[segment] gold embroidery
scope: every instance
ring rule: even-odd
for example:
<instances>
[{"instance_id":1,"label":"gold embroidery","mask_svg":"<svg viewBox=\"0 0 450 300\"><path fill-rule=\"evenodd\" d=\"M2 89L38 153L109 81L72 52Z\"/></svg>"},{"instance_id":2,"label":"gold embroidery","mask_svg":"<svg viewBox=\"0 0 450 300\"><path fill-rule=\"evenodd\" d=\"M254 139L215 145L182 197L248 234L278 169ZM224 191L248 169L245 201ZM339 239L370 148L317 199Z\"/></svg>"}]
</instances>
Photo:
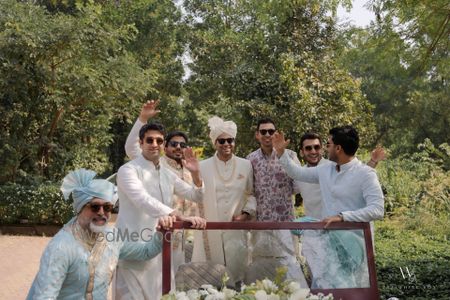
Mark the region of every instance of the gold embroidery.
<instances>
[{"instance_id":1,"label":"gold embroidery","mask_svg":"<svg viewBox=\"0 0 450 300\"><path fill-rule=\"evenodd\" d=\"M181 179L187 183L192 184L192 178L190 172L181 166L177 161L166 156L162 156L162 162ZM186 216L194 216L196 203L174 195L173 200L172 207L177 211ZM182 250L184 250L185 237L184 232L180 235L178 230L176 230L173 235L172 244L172 249L178 249L181 243Z\"/></svg>"},{"instance_id":2,"label":"gold embroidery","mask_svg":"<svg viewBox=\"0 0 450 300\"><path fill-rule=\"evenodd\" d=\"M95 274L95 268L98 264L103 255L107 243L105 238L99 239L98 240L99 234L91 233L93 232L83 229L76 220L69 228L77 241L90 253L88 260L88 264L89 276L88 283L85 294L87 300L93 300L93 294Z\"/></svg>"}]
</instances>

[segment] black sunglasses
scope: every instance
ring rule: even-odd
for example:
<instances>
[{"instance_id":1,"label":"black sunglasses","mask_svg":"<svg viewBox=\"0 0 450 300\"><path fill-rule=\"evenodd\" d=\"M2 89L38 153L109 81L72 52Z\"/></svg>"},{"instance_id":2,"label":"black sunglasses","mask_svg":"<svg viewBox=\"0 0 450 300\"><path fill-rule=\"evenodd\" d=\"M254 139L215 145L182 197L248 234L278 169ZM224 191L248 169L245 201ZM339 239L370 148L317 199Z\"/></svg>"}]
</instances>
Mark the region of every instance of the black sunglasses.
<instances>
[{"instance_id":1,"label":"black sunglasses","mask_svg":"<svg viewBox=\"0 0 450 300\"><path fill-rule=\"evenodd\" d=\"M89 206L91 210L93 213L97 213L99 212L101 207L102 207L104 212L107 213L112 211L114 207L115 206L109 203L104 203L106 204L89 204Z\"/></svg>"},{"instance_id":2,"label":"black sunglasses","mask_svg":"<svg viewBox=\"0 0 450 300\"><path fill-rule=\"evenodd\" d=\"M217 139L217 142L222 145L226 144L224 143L226 142L231 145L232 144L236 141L235 140L234 138L221 138Z\"/></svg>"},{"instance_id":3,"label":"black sunglasses","mask_svg":"<svg viewBox=\"0 0 450 300\"><path fill-rule=\"evenodd\" d=\"M276 129L261 129L260 128L259 133L264 136L265 136L268 132L271 137L276 131Z\"/></svg>"},{"instance_id":4,"label":"black sunglasses","mask_svg":"<svg viewBox=\"0 0 450 300\"><path fill-rule=\"evenodd\" d=\"M162 138L158 138L148 137L145 140L145 142L148 144L153 144L155 140L157 144L158 145L162 145L164 141Z\"/></svg>"},{"instance_id":5,"label":"black sunglasses","mask_svg":"<svg viewBox=\"0 0 450 300\"><path fill-rule=\"evenodd\" d=\"M321 149L323 147L320 145L307 145L309 146L304 146L304 149L307 151L312 151L312 149L316 150L317 151Z\"/></svg>"},{"instance_id":6,"label":"black sunglasses","mask_svg":"<svg viewBox=\"0 0 450 300\"><path fill-rule=\"evenodd\" d=\"M169 143L168 141L168 145L175 148L176 148L179 144L180 148L187 148L187 144L185 142L171 141Z\"/></svg>"}]
</instances>

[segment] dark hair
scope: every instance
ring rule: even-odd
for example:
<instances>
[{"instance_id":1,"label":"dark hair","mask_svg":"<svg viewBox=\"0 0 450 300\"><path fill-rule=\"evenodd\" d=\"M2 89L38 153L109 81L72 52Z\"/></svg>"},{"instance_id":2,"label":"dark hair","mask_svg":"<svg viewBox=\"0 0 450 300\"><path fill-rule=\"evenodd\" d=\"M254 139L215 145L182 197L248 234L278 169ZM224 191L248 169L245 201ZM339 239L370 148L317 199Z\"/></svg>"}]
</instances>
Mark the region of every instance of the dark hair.
<instances>
[{"instance_id":1,"label":"dark hair","mask_svg":"<svg viewBox=\"0 0 450 300\"><path fill-rule=\"evenodd\" d=\"M139 139L142 141L144 138L146 132L152 130L160 132L164 137L165 131L164 127L161 123L155 122L151 122L153 123L146 124L142 126L139 132Z\"/></svg>"},{"instance_id":2,"label":"dark hair","mask_svg":"<svg viewBox=\"0 0 450 300\"><path fill-rule=\"evenodd\" d=\"M270 123L274 125L276 129L276 126L274 122L271 118L263 118L258 120L256 130L259 130L261 124L266 124Z\"/></svg>"},{"instance_id":3,"label":"dark hair","mask_svg":"<svg viewBox=\"0 0 450 300\"><path fill-rule=\"evenodd\" d=\"M165 145L167 148L168 143L172 140L171 139L178 136L184 138L185 142L188 143L188 139L187 135L183 132L179 131L172 131L168 133L165 138Z\"/></svg>"},{"instance_id":4,"label":"dark hair","mask_svg":"<svg viewBox=\"0 0 450 300\"><path fill-rule=\"evenodd\" d=\"M321 146L322 144L322 142L320 137L317 133L311 132L309 131L302 135L300 141L300 147L302 150L303 146L303 142L306 140L313 139L318 139L320 143Z\"/></svg>"},{"instance_id":5,"label":"dark hair","mask_svg":"<svg viewBox=\"0 0 450 300\"><path fill-rule=\"evenodd\" d=\"M336 145L340 145L343 149L345 153L350 156L354 155L359 147L359 136L357 131L353 126L347 125L349 126L337 127L330 130L329 133L334 144Z\"/></svg>"}]
</instances>

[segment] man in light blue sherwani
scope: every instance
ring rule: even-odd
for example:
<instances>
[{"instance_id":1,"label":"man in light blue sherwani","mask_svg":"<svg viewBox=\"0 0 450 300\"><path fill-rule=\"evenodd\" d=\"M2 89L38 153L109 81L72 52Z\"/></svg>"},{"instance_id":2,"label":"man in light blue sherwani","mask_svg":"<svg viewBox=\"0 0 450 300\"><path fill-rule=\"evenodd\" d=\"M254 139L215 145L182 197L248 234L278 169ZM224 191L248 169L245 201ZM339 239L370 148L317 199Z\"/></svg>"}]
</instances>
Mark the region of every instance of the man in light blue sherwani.
<instances>
[{"instance_id":1,"label":"man in light blue sherwani","mask_svg":"<svg viewBox=\"0 0 450 300\"><path fill-rule=\"evenodd\" d=\"M74 208L77 215L64 226L49 243L42 256L39 270L26 299L106 299L111 279L119 258L124 259L147 260L156 256L161 250L161 238L159 234L151 234L150 230L138 233L144 242L135 242L132 233L126 234L120 233L115 229L106 227L109 218L114 204L117 198L114 185L107 180L95 179L95 172L89 170L82 169L69 173L64 179L61 189L67 201L72 194ZM159 219L159 226L167 228L175 221L174 217L166 216Z\"/></svg>"}]
</instances>

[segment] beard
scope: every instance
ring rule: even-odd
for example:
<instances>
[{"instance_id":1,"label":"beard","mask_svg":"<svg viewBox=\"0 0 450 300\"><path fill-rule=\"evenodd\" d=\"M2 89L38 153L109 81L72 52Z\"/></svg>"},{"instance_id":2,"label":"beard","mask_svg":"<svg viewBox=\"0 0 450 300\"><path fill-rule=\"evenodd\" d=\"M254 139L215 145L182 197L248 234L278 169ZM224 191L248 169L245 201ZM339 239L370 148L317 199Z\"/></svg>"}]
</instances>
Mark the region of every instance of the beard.
<instances>
[{"instance_id":1,"label":"beard","mask_svg":"<svg viewBox=\"0 0 450 300\"><path fill-rule=\"evenodd\" d=\"M90 222L89 227L92 232L97 233L103 233L105 231L108 219L106 218L104 218L105 222L104 225L95 225L93 221Z\"/></svg>"}]
</instances>

